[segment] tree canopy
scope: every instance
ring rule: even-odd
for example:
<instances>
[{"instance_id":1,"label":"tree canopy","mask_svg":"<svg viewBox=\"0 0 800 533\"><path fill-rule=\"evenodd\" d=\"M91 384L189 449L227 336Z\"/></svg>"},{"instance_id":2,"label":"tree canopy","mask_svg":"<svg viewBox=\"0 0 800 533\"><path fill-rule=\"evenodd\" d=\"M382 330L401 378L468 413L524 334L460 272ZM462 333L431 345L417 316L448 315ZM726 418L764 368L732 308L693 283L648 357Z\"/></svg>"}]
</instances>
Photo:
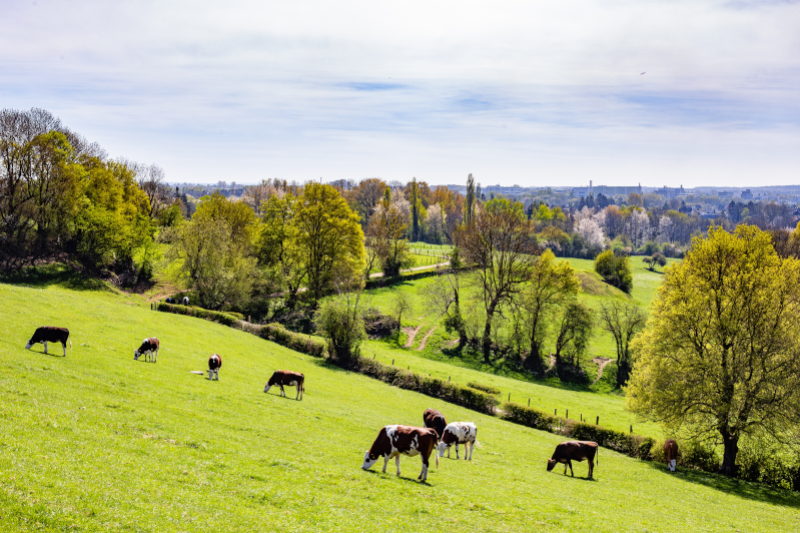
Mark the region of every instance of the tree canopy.
<instances>
[{"instance_id":1,"label":"tree canopy","mask_svg":"<svg viewBox=\"0 0 800 533\"><path fill-rule=\"evenodd\" d=\"M644 416L662 423L670 432L687 431L690 435L720 440L725 447L720 473L734 475L740 439L744 436L765 436L783 442L800 421L800 292L800 262L793 258L781 259L771 245L770 235L753 226L739 226L732 235L720 228L712 228L706 237L696 237L685 260L667 270L646 328L634 341L635 364L627 390L627 407Z\"/></svg>"}]
</instances>

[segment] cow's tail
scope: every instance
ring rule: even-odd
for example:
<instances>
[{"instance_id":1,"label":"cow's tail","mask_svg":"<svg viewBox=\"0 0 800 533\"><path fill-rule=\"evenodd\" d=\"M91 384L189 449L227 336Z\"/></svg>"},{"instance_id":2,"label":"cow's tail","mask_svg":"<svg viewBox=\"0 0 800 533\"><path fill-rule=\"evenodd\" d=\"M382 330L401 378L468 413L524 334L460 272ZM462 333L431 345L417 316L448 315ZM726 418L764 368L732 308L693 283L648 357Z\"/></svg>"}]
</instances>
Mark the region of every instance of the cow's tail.
<instances>
[{"instance_id":1,"label":"cow's tail","mask_svg":"<svg viewBox=\"0 0 800 533\"><path fill-rule=\"evenodd\" d=\"M69 347L72 348L72 344L70 339L68 342L69 342Z\"/></svg>"},{"instance_id":2,"label":"cow's tail","mask_svg":"<svg viewBox=\"0 0 800 533\"><path fill-rule=\"evenodd\" d=\"M598 445L597 450L597 451L595 459L596 464L599 466L599 452L600 448Z\"/></svg>"},{"instance_id":3,"label":"cow's tail","mask_svg":"<svg viewBox=\"0 0 800 533\"><path fill-rule=\"evenodd\" d=\"M435 461L437 469L439 468L439 455L438 450L436 446L434 446L433 451L435 457Z\"/></svg>"},{"instance_id":4,"label":"cow's tail","mask_svg":"<svg viewBox=\"0 0 800 533\"><path fill-rule=\"evenodd\" d=\"M483 447L479 441L475 440L473 443L473 446L475 446L480 449L484 448Z\"/></svg>"}]
</instances>

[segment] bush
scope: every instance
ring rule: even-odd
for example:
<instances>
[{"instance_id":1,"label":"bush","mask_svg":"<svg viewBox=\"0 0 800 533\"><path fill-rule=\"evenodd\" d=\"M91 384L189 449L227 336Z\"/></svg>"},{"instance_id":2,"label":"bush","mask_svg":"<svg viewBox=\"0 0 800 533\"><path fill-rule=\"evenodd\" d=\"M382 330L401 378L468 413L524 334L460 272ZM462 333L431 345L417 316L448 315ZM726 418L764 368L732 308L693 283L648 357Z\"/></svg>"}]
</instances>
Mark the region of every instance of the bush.
<instances>
[{"instance_id":1,"label":"bush","mask_svg":"<svg viewBox=\"0 0 800 533\"><path fill-rule=\"evenodd\" d=\"M330 357L342 363L346 363L359 355L361 343L366 337L363 319L357 308L355 301L348 296L341 296L325 301L315 315L314 321L319 334L326 338Z\"/></svg>"},{"instance_id":2,"label":"bush","mask_svg":"<svg viewBox=\"0 0 800 533\"><path fill-rule=\"evenodd\" d=\"M349 368L402 389L410 390L447 401L482 413L491 415L495 415L495 408L499 403L498 399L483 392L453 383L445 382L439 379L427 377L370 359L359 358L353 361Z\"/></svg>"},{"instance_id":3,"label":"bush","mask_svg":"<svg viewBox=\"0 0 800 533\"><path fill-rule=\"evenodd\" d=\"M159 302L157 306L157 310L175 313L204 319L217 322L229 326L235 326L237 322L238 318L229 313L215 311L211 311L197 307L192 307L174 304L170 304L163 302Z\"/></svg>"},{"instance_id":4,"label":"bush","mask_svg":"<svg viewBox=\"0 0 800 533\"><path fill-rule=\"evenodd\" d=\"M494 387L474 382L470 382L466 385L469 387L493 395L498 395L502 392L500 390Z\"/></svg>"},{"instance_id":5,"label":"bush","mask_svg":"<svg viewBox=\"0 0 800 533\"><path fill-rule=\"evenodd\" d=\"M597 273L601 275L606 282L614 286L627 293L631 292L633 285L633 280L629 257L615 255L613 251L608 250L598 255L595 261L595 269Z\"/></svg>"},{"instance_id":6,"label":"bush","mask_svg":"<svg viewBox=\"0 0 800 533\"><path fill-rule=\"evenodd\" d=\"M397 319L391 316L382 314L377 308L371 308L364 311L363 316L365 331L370 338L382 338L390 336L400 328L400 324Z\"/></svg>"},{"instance_id":7,"label":"bush","mask_svg":"<svg viewBox=\"0 0 800 533\"><path fill-rule=\"evenodd\" d=\"M262 326L241 322L238 325L239 329L259 336L265 339L276 343L293 350L315 357L324 357L326 352L326 345L319 341L308 336L289 331L280 324L274 323Z\"/></svg>"}]
</instances>

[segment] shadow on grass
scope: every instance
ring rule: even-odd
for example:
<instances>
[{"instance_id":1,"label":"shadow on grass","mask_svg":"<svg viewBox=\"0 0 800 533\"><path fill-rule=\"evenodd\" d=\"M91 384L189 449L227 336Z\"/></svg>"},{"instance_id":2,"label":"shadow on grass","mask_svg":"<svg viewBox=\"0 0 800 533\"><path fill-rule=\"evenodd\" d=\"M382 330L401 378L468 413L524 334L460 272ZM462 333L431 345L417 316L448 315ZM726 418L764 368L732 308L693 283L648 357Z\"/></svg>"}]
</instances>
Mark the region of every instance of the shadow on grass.
<instances>
[{"instance_id":1,"label":"shadow on grass","mask_svg":"<svg viewBox=\"0 0 800 533\"><path fill-rule=\"evenodd\" d=\"M82 291L96 291L100 290L111 291L107 284L101 280L91 277L63 264L52 264L22 269L20 272L0 276L0 282L9 284L20 285L36 288L43 288L55 285L71 290Z\"/></svg>"},{"instance_id":2,"label":"shadow on grass","mask_svg":"<svg viewBox=\"0 0 800 533\"><path fill-rule=\"evenodd\" d=\"M754 482L746 481L730 478L714 473L678 468L676 472L669 472L663 463L647 462L648 467L658 470L665 475L671 475L688 482L702 485L715 490L747 499L759 502L790 507L796 509L800 509L800 494L791 491L791 490L772 487Z\"/></svg>"},{"instance_id":3,"label":"shadow on grass","mask_svg":"<svg viewBox=\"0 0 800 533\"><path fill-rule=\"evenodd\" d=\"M399 480L413 483L417 485L422 485L432 487L432 485L426 481L422 482L415 478L403 477L401 473L399 476L388 471L384 473L381 469L375 470L365 470L365 472L373 475L384 476L392 476ZM390 460L390 467L393 466Z\"/></svg>"}]
</instances>

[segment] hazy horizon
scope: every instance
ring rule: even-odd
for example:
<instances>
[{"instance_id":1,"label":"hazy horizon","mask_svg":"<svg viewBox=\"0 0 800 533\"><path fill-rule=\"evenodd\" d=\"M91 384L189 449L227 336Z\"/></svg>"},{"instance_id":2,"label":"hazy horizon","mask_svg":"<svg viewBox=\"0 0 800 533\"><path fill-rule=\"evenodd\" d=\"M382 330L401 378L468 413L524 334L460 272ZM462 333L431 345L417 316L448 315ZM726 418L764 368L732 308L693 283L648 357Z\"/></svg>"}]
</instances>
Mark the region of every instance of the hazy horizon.
<instances>
[{"instance_id":1,"label":"hazy horizon","mask_svg":"<svg viewBox=\"0 0 800 533\"><path fill-rule=\"evenodd\" d=\"M10 0L4 3L5 27L0 36L0 108L46 108L71 128L103 146L110 155L163 166L168 181L178 183L254 182L275 177L294 181L379 178L406 182L414 177L432 184L462 184L470 172L483 184L530 187L604 185L754 187L757 182L788 186L800 180L800 0L622 1L611 4L583 0L542 4L514 1L485 4L407 2L400 4L302 2L284 3L142 2L135 6L83 0L67 3Z\"/></svg>"}]
</instances>

